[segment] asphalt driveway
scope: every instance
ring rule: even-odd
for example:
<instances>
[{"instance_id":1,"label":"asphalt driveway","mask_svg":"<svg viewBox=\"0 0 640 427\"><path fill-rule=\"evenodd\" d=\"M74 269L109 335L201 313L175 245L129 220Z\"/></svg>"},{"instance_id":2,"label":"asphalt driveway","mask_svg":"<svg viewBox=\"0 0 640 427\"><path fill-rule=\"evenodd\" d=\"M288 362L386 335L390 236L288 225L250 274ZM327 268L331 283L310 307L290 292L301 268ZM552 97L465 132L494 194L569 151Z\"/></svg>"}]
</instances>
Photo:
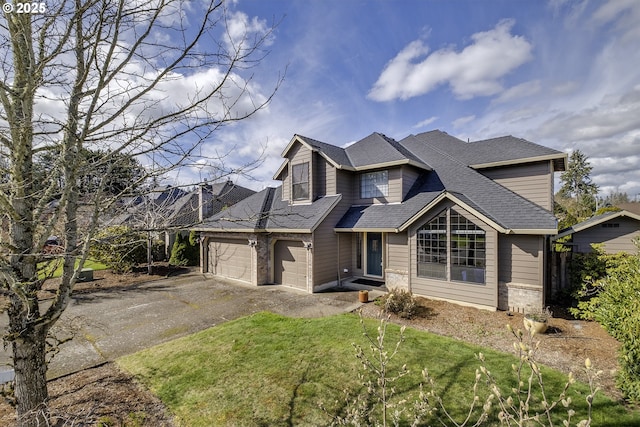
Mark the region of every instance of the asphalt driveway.
<instances>
[{"instance_id":1,"label":"asphalt driveway","mask_svg":"<svg viewBox=\"0 0 640 427\"><path fill-rule=\"evenodd\" d=\"M74 334L74 339L63 344L49 366L49 376L53 378L81 370L160 343L202 330L220 323L262 311L269 311L293 317L318 317L353 311L360 306L357 290L308 294L281 286L267 286L255 287L217 280L193 273L186 275L135 285L126 289L115 289L77 295L54 329L61 338ZM5 365L9 358L8 351L0 351L0 365ZM5 315L0 321L0 326L6 325L7 320ZM374 291L370 298L376 297L379 291Z\"/></svg>"}]
</instances>

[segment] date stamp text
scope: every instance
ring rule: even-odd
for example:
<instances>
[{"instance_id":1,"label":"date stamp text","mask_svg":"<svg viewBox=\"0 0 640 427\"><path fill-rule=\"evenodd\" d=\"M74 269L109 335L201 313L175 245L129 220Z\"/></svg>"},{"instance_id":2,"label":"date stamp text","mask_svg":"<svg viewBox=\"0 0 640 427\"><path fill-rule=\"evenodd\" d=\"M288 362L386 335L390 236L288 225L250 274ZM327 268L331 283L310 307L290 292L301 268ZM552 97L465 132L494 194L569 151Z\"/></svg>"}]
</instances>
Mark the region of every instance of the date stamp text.
<instances>
[{"instance_id":1,"label":"date stamp text","mask_svg":"<svg viewBox=\"0 0 640 427\"><path fill-rule=\"evenodd\" d=\"M22 14L43 14L47 11L46 2L21 2L13 3L5 2L2 6L2 11L7 14L13 13Z\"/></svg>"}]
</instances>

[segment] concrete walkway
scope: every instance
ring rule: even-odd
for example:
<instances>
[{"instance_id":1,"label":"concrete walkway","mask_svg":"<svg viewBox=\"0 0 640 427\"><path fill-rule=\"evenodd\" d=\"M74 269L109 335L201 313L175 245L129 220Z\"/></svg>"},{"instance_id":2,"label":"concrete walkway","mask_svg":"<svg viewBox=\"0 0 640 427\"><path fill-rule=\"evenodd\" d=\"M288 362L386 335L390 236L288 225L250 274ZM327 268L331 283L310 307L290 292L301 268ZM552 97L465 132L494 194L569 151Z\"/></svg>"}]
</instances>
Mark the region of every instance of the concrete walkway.
<instances>
[{"instance_id":1,"label":"concrete walkway","mask_svg":"<svg viewBox=\"0 0 640 427\"><path fill-rule=\"evenodd\" d=\"M76 295L55 329L61 337L68 336L74 330L75 338L61 346L61 351L53 359L49 368L49 376L53 378L75 372L163 342L196 332L227 321L262 311L269 311L293 317L319 317L354 311L360 306L357 290L309 294L280 286L268 286L256 287L217 280L196 273L135 285L126 289L112 289ZM8 351L0 351L0 365L5 365L9 359ZM381 295L382 291L372 290L369 295L371 299ZM0 326L7 325L6 313L0 320Z\"/></svg>"}]
</instances>

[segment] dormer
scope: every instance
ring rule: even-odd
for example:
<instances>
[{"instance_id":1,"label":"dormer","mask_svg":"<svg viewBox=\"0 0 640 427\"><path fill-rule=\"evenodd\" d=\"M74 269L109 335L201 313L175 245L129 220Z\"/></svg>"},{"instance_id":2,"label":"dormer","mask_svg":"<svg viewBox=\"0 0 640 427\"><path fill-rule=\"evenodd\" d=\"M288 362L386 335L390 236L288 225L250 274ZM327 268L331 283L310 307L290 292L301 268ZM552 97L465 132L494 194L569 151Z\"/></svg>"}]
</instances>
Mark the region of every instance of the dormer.
<instances>
[{"instance_id":1,"label":"dormer","mask_svg":"<svg viewBox=\"0 0 640 427\"><path fill-rule=\"evenodd\" d=\"M338 155L342 154L343 149L308 138L296 134L281 154L285 160L275 174L273 179L282 181L282 200L287 200L293 204L300 204L309 203L320 197L337 194L336 189L336 169L340 167L339 162L331 158L325 151L334 152Z\"/></svg>"}]
</instances>

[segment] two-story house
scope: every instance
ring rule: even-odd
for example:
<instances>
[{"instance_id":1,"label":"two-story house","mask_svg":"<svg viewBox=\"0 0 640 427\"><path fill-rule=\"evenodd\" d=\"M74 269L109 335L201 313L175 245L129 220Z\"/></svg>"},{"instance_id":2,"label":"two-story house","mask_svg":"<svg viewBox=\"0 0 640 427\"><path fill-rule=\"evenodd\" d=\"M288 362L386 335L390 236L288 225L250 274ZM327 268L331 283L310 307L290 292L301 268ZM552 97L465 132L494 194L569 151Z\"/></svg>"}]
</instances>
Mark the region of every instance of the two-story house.
<instances>
[{"instance_id":1,"label":"two-story house","mask_svg":"<svg viewBox=\"0 0 640 427\"><path fill-rule=\"evenodd\" d=\"M552 212L554 172L565 169L566 154L511 136L467 143L440 131L431 131L397 141L376 132L344 149L295 134L283 152L284 161L273 177L283 185L258 192L198 226L202 236L202 267L204 272L257 285L275 283L315 292L358 277L385 282L387 288L405 288L418 295L492 309L520 309L544 304L548 236L557 233L556 220Z\"/></svg>"}]
</instances>

